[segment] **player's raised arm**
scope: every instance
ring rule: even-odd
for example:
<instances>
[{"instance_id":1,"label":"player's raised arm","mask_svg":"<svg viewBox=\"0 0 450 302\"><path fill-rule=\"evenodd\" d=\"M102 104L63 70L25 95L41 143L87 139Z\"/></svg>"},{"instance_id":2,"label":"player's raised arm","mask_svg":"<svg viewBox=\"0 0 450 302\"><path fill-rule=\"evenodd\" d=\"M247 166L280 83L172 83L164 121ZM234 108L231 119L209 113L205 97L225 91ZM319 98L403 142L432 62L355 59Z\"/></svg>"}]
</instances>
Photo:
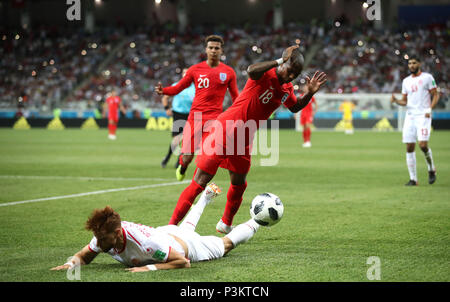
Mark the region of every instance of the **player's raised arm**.
<instances>
[{"instance_id":1,"label":"player's raised arm","mask_svg":"<svg viewBox=\"0 0 450 302\"><path fill-rule=\"evenodd\" d=\"M71 268L77 265L86 265L90 263L98 254L89 249L88 245L85 246L85 247L74 255L71 260L62 265L51 268L51 270L66 270Z\"/></svg>"},{"instance_id":2,"label":"player's raised arm","mask_svg":"<svg viewBox=\"0 0 450 302\"><path fill-rule=\"evenodd\" d=\"M247 69L247 72L249 76L252 80L257 80L261 78L264 74L265 72L286 62L290 59L293 50L298 48L299 46L297 45L293 45L295 46L291 46L284 50L283 55L282 53L282 58L276 60L270 61L261 62L250 65Z\"/></svg>"},{"instance_id":3,"label":"player's raised arm","mask_svg":"<svg viewBox=\"0 0 450 302\"><path fill-rule=\"evenodd\" d=\"M327 75L323 72L316 71L312 78L306 77L305 92L303 96L299 98L297 98L297 103L293 106L289 108L290 111L295 113L301 110L308 105L309 102L313 96L322 86L327 80Z\"/></svg>"}]
</instances>

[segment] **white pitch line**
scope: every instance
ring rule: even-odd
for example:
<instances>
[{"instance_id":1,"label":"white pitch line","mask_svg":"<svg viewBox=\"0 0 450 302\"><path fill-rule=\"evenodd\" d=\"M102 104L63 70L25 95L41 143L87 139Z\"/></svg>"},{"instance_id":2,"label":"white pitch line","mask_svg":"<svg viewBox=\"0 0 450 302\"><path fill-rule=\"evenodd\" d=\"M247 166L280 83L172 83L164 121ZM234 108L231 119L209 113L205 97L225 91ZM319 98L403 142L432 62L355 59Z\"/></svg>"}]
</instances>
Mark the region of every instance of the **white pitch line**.
<instances>
[{"instance_id":1,"label":"white pitch line","mask_svg":"<svg viewBox=\"0 0 450 302\"><path fill-rule=\"evenodd\" d=\"M96 180L117 181L166 181L170 179L158 178L136 178L114 177L99 177L77 176L49 176L27 175L0 175L1 180L2 179L44 179L42 180L49 179L58 179L65 180L63 179L82 180Z\"/></svg>"},{"instance_id":2,"label":"white pitch line","mask_svg":"<svg viewBox=\"0 0 450 302\"><path fill-rule=\"evenodd\" d=\"M179 181L175 182L155 184L130 187L111 189L82 193L67 195L50 197L35 199L5 203L0 204L0 207L10 206L20 204L32 203L45 201L50 200L63 199L68 198L81 197L91 195L101 194L114 192L134 190L144 189L151 188L169 186L189 183L190 181L186 180L181 182Z\"/></svg>"}]
</instances>

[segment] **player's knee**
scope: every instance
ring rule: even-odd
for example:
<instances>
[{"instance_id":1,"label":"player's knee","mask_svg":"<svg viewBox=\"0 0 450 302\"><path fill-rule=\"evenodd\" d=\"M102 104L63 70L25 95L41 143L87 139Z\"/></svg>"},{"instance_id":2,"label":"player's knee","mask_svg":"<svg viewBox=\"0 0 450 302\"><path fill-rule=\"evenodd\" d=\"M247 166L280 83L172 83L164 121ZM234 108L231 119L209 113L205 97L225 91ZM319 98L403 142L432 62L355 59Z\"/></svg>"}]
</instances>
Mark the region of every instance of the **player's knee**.
<instances>
[{"instance_id":1,"label":"player's knee","mask_svg":"<svg viewBox=\"0 0 450 302\"><path fill-rule=\"evenodd\" d=\"M428 152L428 146L427 141L420 141L419 144L420 149L425 153Z\"/></svg>"},{"instance_id":2,"label":"player's knee","mask_svg":"<svg viewBox=\"0 0 450 302\"><path fill-rule=\"evenodd\" d=\"M183 154L182 159L184 164L189 164L191 163L193 159L193 155L187 154Z\"/></svg>"},{"instance_id":3,"label":"player's knee","mask_svg":"<svg viewBox=\"0 0 450 302\"><path fill-rule=\"evenodd\" d=\"M196 183L203 187L206 187L213 177L213 175L211 175L198 168L196 173L195 174L194 179Z\"/></svg>"}]
</instances>

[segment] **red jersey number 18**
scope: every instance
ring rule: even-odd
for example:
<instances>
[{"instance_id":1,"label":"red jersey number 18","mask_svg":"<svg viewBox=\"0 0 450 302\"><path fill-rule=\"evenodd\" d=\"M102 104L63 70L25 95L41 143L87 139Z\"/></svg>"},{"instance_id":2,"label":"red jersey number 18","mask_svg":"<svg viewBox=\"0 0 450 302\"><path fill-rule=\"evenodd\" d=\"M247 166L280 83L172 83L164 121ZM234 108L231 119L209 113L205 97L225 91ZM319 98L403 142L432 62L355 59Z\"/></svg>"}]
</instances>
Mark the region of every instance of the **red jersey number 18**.
<instances>
[{"instance_id":1,"label":"red jersey number 18","mask_svg":"<svg viewBox=\"0 0 450 302\"><path fill-rule=\"evenodd\" d=\"M273 93L268 89L262 94L261 94L259 98L262 102L264 104L268 103L273 96Z\"/></svg>"}]
</instances>

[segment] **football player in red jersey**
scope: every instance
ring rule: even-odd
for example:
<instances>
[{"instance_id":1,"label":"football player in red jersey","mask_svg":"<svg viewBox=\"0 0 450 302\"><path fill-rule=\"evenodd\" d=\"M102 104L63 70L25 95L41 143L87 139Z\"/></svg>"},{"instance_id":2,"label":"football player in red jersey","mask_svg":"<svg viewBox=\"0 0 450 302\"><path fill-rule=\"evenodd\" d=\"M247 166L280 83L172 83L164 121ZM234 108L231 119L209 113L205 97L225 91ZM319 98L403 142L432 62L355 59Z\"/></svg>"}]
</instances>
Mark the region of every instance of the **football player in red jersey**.
<instances>
[{"instance_id":1,"label":"football player in red jersey","mask_svg":"<svg viewBox=\"0 0 450 302\"><path fill-rule=\"evenodd\" d=\"M311 127L313 123L314 116L317 111L317 104L314 97L312 97L311 100L307 106L301 110L300 115L300 124L302 125L303 129L303 145L301 145L305 148L310 148L311 146Z\"/></svg>"},{"instance_id":2,"label":"football player in red jersey","mask_svg":"<svg viewBox=\"0 0 450 302\"><path fill-rule=\"evenodd\" d=\"M207 60L192 66L188 70L185 76L175 86L163 87L160 81L154 90L160 95L176 95L193 83L195 84L195 95L187 121L183 131L182 146L180 160L180 165L175 172L178 180L184 180L186 169L191 162L194 156L194 152L198 150L201 146L202 140L208 133L208 127L216 117L223 112L223 102L225 94L228 88L233 102L236 99L239 93L237 85L236 75L233 69L220 61L223 51L224 40L219 36L212 35L205 38Z\"/></svg>"},{"instance_id":3,"label":"football player in red jersey","mask_svg":"<svg viewBox=\"0 0 450 302\"><path fill-rule=\"evenodd\" d=\"M116 131L119 118L119 114L118 109L124 114L126 114L126 111L123 105L122 106L121 98L117 95L116 90L112 90L110 94L107 98L104 104L103 109L103 117L106 117L106 110L108 113L108 127L109 131L108 138L112 140L116 140Z\"/></svg>"},{"instance_id":4,"label":"football player in red jersey","mask_svg":"<svg viewBox=\"0 0 450 302\"><path fill-rule=\"evenodd\" d=\"M296 113L305 107L314 95L326 81L326 74L317 71L312 78L306 77L305 94L299 98L295 97L292 81L299 76L303 68L304 60L297 45L285 49L281 59L257 63L249 66L247 70L249 77L244 89L229 109L218 116L211 132L205 141L213 140L215 145L213 154L200 153L196 158L197 169L191 183L181 194L169 224L178 224L183 218L196 198L213 178L219 166L229 170L231 183L227 195L227 201L224 213L216 227L216 231L227 234L232 230L232 221L241 204L243 194L247 186L246 177L250 169L251 155L251 149L254 135L259 126L257 122L267 120L276 109L282 104L292 112ZM257 126L246 132L247 122L253 122ZM239 132L244 133L244 137L234 135ZM245 150L241 153L237 153L236 149Z\"/></svg>"}]
</instances>

